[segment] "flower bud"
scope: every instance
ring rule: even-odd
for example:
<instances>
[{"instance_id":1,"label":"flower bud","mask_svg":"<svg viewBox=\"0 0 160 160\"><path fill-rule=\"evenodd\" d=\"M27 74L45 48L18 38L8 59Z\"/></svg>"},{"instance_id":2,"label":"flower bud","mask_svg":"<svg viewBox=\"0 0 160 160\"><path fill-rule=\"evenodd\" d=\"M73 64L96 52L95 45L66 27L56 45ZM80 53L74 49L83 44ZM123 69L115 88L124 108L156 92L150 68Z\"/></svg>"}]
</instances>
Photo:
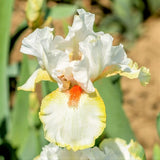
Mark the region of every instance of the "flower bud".
<instances>
[{"instance_id":1,"label":"flower bud","mask_svg":"<svg viewBox=\"0 0 160 160\"><path fill-rule=\"evenodd\" d=\"M29 27L33 29L33 30L39 27L43 24L44 20L45 12L45 2L47 1L43 0L28 0L26 8L26 16L28 23Z\"/></svg>"}]
</instances>

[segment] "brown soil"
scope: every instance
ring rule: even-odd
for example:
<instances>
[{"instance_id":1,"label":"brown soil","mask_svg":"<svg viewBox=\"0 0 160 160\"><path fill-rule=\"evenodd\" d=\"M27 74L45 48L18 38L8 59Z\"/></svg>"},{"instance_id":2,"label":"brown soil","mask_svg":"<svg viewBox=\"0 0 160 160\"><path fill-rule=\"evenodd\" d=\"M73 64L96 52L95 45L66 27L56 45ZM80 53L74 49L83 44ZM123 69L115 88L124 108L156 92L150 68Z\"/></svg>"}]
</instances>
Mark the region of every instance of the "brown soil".
<instances>
[{"instance_id":1,"label":"brown soil","mask_svg":"<svg viewBox=\"0 0 160 160\"><path fill-rule=\"evenodd\" d=\"M159 143L160 141L157 134L156 127L156 117L160 109L160 91L159 93L160 85L160 78L159 74L160 62L160 51L159 53L160 39L158 38L160 35L160 18L156 18L152 17L153 18L148 19L144 25L145 31L143 35L139 39L133 47L128 54L128 56L141 65L146 67L150 69L151 75L151 80L148 86L144 87L140 85L137 80L129 80L125 78L122 78L122 88L124 95L124 108L129 119L132 127L138 140L144 147L147 155L147 159L151 159L153 147L155 143Z\"/></svg>"},{"instance_id":2,"label":"brown soil","mask_svg":"<svg viewBox=\"0 0 160 160\"><path fill-rule=\"evenodd\" d=\"M147 158L149 160L151 160L153 147L155 143L160 143L157 133L156 128L156 117L160 109L160 91L159 93L160 85L160 78L159 74L160 62L160 54L159 50L160 42L160 18L156 18L152 17L153 18L148 19L144 26L144 32L142 36L138 39L133 47L132 47L127 55L142 66L145 66L150 69L151 73L151 81L149 85L145 87L141 86L138 80L130 80L123 77L121 82L124 95L124 103L123 105L131 124L131 126L136 136L138 141L142 144L146 152ZM12 35L14 33L18 25L20 25L23 20L25 16L24 10L26 1L21 0L17 0L15 4L14 9L12 20L12 24L11 31ZM11 63L21 61L22 53L21 55L19 51L21 43L24 36L28 34L31 31L26 31L19 39L16 44L12 52L10 60ZM57 33L61 32L63 28L58 21L55 21L54 24L58 23L57 28Z\"/></svg>"}]
</instances>

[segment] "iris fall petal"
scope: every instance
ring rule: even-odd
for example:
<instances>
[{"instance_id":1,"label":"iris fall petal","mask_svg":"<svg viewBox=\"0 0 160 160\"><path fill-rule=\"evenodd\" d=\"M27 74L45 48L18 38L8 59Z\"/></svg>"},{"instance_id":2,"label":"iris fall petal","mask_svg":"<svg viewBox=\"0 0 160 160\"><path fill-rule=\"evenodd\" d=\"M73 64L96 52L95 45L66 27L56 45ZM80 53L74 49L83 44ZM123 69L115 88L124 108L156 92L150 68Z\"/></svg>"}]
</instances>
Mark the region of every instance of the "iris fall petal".
<instances>
[{"instance_id":1,"label":"iris fall petal","mask_svg":"<svg viewBox=\"0 0 160 160\"><path fill-rule=\"evenodd\" d=\"M73 97L72 102L69 102L70 98L70 94L66 92L60 92L58 88L57 90L46 96L42 101L41 110L39 114L41 120L44 126L45 135L46 139L57 144L62 147L67 147L67 149L71 149L75 151L84 149L93 146L97 137L101 135L105 127L106 116L104 103L103 102L97 91L91 94L89 94L82 92L77 102L76 97Z\"/></svg>"}]
</instances>

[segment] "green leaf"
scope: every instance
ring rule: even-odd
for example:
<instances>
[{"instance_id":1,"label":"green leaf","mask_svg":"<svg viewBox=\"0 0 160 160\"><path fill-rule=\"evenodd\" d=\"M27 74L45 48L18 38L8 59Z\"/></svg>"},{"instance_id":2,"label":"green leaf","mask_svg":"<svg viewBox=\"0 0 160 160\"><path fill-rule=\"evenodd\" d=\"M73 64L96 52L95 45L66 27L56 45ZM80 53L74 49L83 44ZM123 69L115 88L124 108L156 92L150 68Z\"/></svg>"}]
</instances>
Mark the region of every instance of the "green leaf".
<instances>
[{"instance_id":1,"label":"green leaf","mask_svg":"<svg viewBox=\"0 0 160 160\"><path fill-rule=\"evenodd\" d=\"M143 5L144 7L143 1L139 0L141 1L123 0L115 0L113 3L113 15L119 19L119 23L123 26L123 33L125 33L124 35L128 40L132 41L136 38L140 31L139 32L140 24L142 21L142 17Z\"/></svg>"},{"instance_id":2,"label":"green leaf","mask_svg":"<svg viewBox=\"0 0 160 160\"><path fill-rule=\"evenodd\" d=\"M134 26L140 23L142 19L141 20L142 16L141 10L140 12L137 8L137 7L142 8L143 8L143 2L141 1L142 2L136 5L140 5L135 8L134 5L135 5L134 2L136 1L128 0L116 0L114 1L113 10L114 14L119 18L128 29L130 28L134 28L135 30Z\"/></svg>"},{"instance_id":3,"label":"green leaf","mask_svg":"<svg viewBox=\"0 0 160 160\"><path fill-rule=\"evenodd\" d=\"M102 31L112 33L119 32L117 33L122 32L122 26L120 22L120 20L117 16L113 15L106 15L108 16L104 17L100 24L99 28L99 32L101 30Z\"/></svg>"},{"instance_id":4,"label":"green leaf","mask_svg":"<svg viewBox=\"0 0 160 160\"><path fill-rule=\"evenodd\" d=\"M50 9L49 16L53 17L55 19L64 19L74 15L74 12L75 14L77 8L79 8L75 5L67 4L59 4L55 6Z\"/></svg>"},{"instance_id":5,"label":"green leaf","mask_svg":"<svg viewBox=\"0 0 160 160\"><path fill-rule=\"evenodd\" d=\"M15 104L13 108L12 116L11 121L12 119L11 128L8 137L13 146L17 148L17 153L20 159L25 160L32 159L40 153L41 149L41 147L45 145L47 143L46 142L42 136L41 124L38 115L39 109L40 103L39 105L38 99L36 93L34 93L23 91L17 91L16 93L16 97ZM35 69L37 66L37 61L33 60L28 60L28 57L24 54L21 69L20 78L19 76L18 86L23 85Z\"/></svg>"},{"instance_id":6,"label":"green leaf","mask_svg":"<svg viewBox=\"0 0 160 160\"><path fill-rule=\"evenodd\" d=\"M120 86L120 82L118 77L109 77L111 78L102 79L96 82L95 85L95 86L98 90L104 102L106 107L107 121L106 128L104 132L104 133L106 136L107 137L113 138L118 137L124 139L128 142L130 142L131 139L135 139L135 137L132 131L128 120L126 116L122 107L122 92Z\"/></svg>"},{"instance_id":7,"label":"green leaf","mask_svg":"<svg viewBox=\"0 0 160 160\"><path fill-rule=\"evenodd\" d=\"M34 128L35 127L40 125L41 124L39 119L39 115L38 114L40 105L38 100L37 95L34 91L33 93L30 93L29 96L29 111L28 120L29 126Z\"/></svg>"},{"instance_id":8,"label":"green leaf","mask_svg":"<svg viewBox=\"0 0 160 160\"><path fill-rule=\"evenodd\" d=\"M5 160L3 156L0 156L0 160Z\"/></svg>"},{"instance_id":9,"label":"green leaf","mask_svg":"<svg viewBox=\"0 0 160 160\"><path fill-rule=\"evenodd\" d=\"M40 151L42 150L42 147L43 147L49 143L44 137L44 130L43 130L43 126L41 125L41 127L39 128L38 137L40 142L40 149L41 149ZM40 152L39 153L40 153Z\"/></svg>"},{"instance_id":10,"label":"green leaf","mask_svg":"<svg viewBox=\"0 0 160 160\"><path fill-rule=\"evenodd\" d=\"M158 12L160 9L160 1L158 0L147 0L149 8L152 13Z\"/></svg>"},{"instance_id":11,"label":"green leaf","mask_svg":"<svg viewBox=\"0 0 160 160\"><path fill-rule=\"evenodd\" d=\"M160 160L160 146L157 144L154 145L153 154L153 160Z\"/></svg>"},{"instance_id":12,"label":"green leaf","mask_svg":"<svg viewBox=\"0 0 160 160\"><path fill-rule=\"evenodd\" d=\"M28 64L29 62L29 71L30 75L37 69L39 65L37 59L29 59ZM28 78L29 78L29 77L28 76Z\"/></svg>"},{"instance_id":13,"label":"green leaf","mask_svg":"<svg viewBox=\"0 0 160 160\"><path fill-rule=\"evenodd\" d=\"M11 16L12 12L13 0L0 0L0 7L1 5L0 14L0 21L1 19L0 26L0 122L9 115L8 98L8 81L6 73L7 73L7 68L8 56L9 46L10 30Z\"/></svg>"},{"instance_id":14,"label":"green leaf","mask_svg":"<svg viewBox=\"0 0 160 160\"><path fill-rule=\"evenodd\" d=\"M50 93L58 88L58 87L57 83L47 81L43 81L42 84L42 93L43 97Z\"/></svg>"},{"instance_id":15,"label":"green leaf","mask_svg":"<svg viewBox=\"0 0 160 160\"><path fill-rule=\"evenodd\" d=\"M64 20L62 21L63 29L65 36L67 35L69 30L68 26L69 24L68 25L67 20Z\"/></svg>"},{"instance_id":16,"label":"green leaf","mask_svg":"<svg viewBox=\"0 0 160 160\"><path fill-rule=\"evenodd\" d=\"M17 28L15 32L11 37L10 46L10 52L12 50L14 46L17 41L17 40L19 37L27 27L27 23L25 19Z\"/></svg>"},{"instance_id":17,"label":"green leaf","mask_svg":"<svg viewBox=\"0 0 160 160\"><path fill-rule=\"evenodd\" d=\"M157 131L160 138L160 112L157 116Z\"/></svg>"},{"instance_id":18,"label":"green leaf","mask_svg":"<svg viewBox=\"0 0 160 160\"><path fill-rule=\"evenodd\" d=\"M28 133L28 120L29 102L29 92L19 91L17 91L16 94L15 104L14 104L12 116L12 122L11 129L9 133L9 138L14 146L20 146L23 142ZM20 77L18 82L18 86L22 85L29 77L29 70L28 59L26 55L24 55L23 58L21 70Z\"/></svg>"},{"instance_id":19,"label":"green leaf","mask_svg":"<svg viewBox=\"0 0 160 160\"><path fill-rule=\"evenodd\" d=\"M18 63L14 63L14 64L9 65L7 69L7 76L10 77L17 77L19 73L19 67Z\"/></svg>"},{"instance_id":20,"label":"green leaf","mask_svg":"<svg viewBox=\"0 0 160 160\"><path fill-rule=\"evenodd\" d=\"M132 21L131 16L132 16L131 14L131 10L130 10L132 5L130 1L131 0L116 0L114 1L113 10L114 14L117 15L126 26L130 26L131 25L130 22Z\"/></svg>"},{"instance_id":21,"label":"green leaf","mask_svg":"<svg viewBox=\"0 0 160 160\"><path fill-rule=\"evenodd\" d=\"M30 160L36 157L39 153L41 149L39 143L39 139L37 137L37 131L35 129L31 128L29 134L28 132L28 137L26 137L25 141L19 151L19 158L22 160Z\"/></svg>"}]
</instances>

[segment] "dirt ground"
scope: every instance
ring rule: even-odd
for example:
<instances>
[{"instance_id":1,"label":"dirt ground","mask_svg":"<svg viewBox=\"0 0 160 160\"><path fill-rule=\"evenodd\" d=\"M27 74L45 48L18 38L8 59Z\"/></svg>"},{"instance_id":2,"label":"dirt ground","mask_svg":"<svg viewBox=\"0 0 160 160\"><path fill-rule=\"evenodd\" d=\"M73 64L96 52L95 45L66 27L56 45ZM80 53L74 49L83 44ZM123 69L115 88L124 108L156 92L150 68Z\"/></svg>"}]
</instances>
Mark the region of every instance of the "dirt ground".
<instances>
[{"instance_id":1,"label":"dirt ground","mask_svg":"<svg viewBox=\"0 0 160 160\"><path fill-rule=\"evenodd\" d=\"M160 142L157 134L156 127L156 117L160 109L160 74L160 53L159 49L160 43L160 39L158 38L160 35L160 18L151 17L153 18L148 19L144 25L145 30L143 35L137 40L135 45L133 46L128 54L128 56L141 65L146 67L150 69L151 75L151 80L149 85L145 87L141 86L138 80L129 80L125 78L122 78L122 88L124 95L124 108L129 119L132 127L138 140L144 147L148 159L151 159L152 151L154 144Z\"/></svg>"},{"instance_id":2,"label":"dirt ground","mask_svg":"<svg viewBox=\"0 0 160 160\"><path fill-rule=\"evenodd\" d=\"M126 113L130 121L133 130L136 136L138 141L142 144L145 150L147 156L147 160L151 160L153 147L155 143L160 143L157 133L156 128L156 117L160 109L160 91L159 93L160 85L160 78L159 74L160 62L160 53L159 49L160 43L160 17L150 17L144 24L144 31L143 35L139 38L131 49L128 53L128 56L138 63L141 66L145 66L150 69L151 75L151 81L149 85L145 87L141 86L138 80L130 80L126 78L122 78L121 82L124 95L124 103L123 105ZM24 10L26 1L21 0L15 2L13 15L12 18L12 22L11 33L14 33L18 25L20 25L23 20L25 16ZM11 55L10 61L11 63L15 62L20 61L22 56L19 52L20 44L21 46L21 41L23 37L21 37L18 42L15 46L13 51Z\"/></svg>"}]
</instances>

